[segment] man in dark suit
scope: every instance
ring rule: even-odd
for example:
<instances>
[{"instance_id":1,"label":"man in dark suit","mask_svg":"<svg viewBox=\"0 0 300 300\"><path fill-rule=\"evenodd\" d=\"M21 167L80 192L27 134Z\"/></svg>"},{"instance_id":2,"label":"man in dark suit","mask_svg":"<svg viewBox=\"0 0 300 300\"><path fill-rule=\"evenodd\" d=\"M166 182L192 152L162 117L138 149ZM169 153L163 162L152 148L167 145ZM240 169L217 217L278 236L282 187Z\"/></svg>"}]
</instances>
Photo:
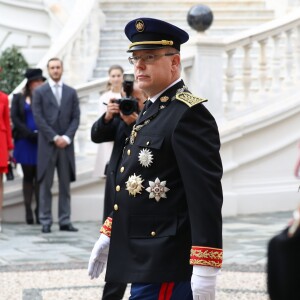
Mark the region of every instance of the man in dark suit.
<instances>
[{"instance_id":1,"label":"man in dark suit","mask_svg":"<svg viewBox=\"0 0 300 300\"><path fill-rule=\"evenodd\" d=\"M70 182L75 180L76 171L75 173L74 136L79 125L80 116L79 101L76 91L62 82L63 64L61 60L57 58L53 58L48 61L47 67L50 78L46 83L35 90L33 96L33 113L38 129L38 181L40 181L40 210L39 215L43 233L51 233L52 217L51 209L52 203L52 196L51 189L53 182L55 167L57 169L59 184L59 211L58 209L60 230L65 231L77 231L70 222Z\"/></svg>"},{"instance_id":2,"label":"man in dark suit","mask_svg":"<svg viewBox=\"0 0 300 300\"><path fill-rule=\"evenodd\" d=\"M138 116L138 112L142 110L143 104L146 100L146 96L135 84L132 91L131 96L138 101L138 111L135 111L130 114L123 114L120 110L120 105L114 101L117 99L110 99L109 103L107 103L107 110L93 125L91 129L91 140L96 143L100 143L104 142L113 141L114 145L106 173L107 175L105 189L103 220L107 219L113 209L114 200L112 196L111 190L113 190L115 186L115 178L119 161L125 144L125 140L129 137L136 120ZM126 283L115 283L107 282L104 287L102 298L102 300L122 299L127 285Z\"/></svg>"},{"instance_id":3,"label":"man in dark suit","mask_svg":"<svg viewBox=\"0 0 300 300\"><path fill-rule=\"evenodd\" d=\"M128 23L125 28L125 34L131 42L128 52L132 55L129 60L134 66L135 78L139 86L150 98L135 124L118 165L113 193L114 201L113 211L100 230L101 234L92 251L89 263L89 275L93 278L98 277L105 265L106 259L105 250L109 248L106 275L106 281L115 282L131 282L131 299L178 299L182 300L201 299L215 300L216 279L222 264L222 221L221 210L223 201L221 184L222 166L220 155L220 140L217 125L213 117L202 103L204 100L191 94L180 77L180 45L186 42L189 37L187 33L176 26L160 20L149 18L139 18Z\"/></svg>"}]
</instances>

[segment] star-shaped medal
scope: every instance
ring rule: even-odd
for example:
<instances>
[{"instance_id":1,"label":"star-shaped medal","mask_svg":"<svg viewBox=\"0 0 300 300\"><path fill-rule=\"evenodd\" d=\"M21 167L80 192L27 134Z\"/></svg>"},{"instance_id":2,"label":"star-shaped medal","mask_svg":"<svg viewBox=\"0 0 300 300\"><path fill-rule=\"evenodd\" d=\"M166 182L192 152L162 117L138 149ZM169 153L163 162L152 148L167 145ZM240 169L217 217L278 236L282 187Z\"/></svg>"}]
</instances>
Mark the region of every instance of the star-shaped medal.
<instances>
[{"instance_id":1,"label":"star-shaped medal","mask_svg":"<svg viewBox=\"0 0 300 300\"><path fill-rule=\"evenodd\" d=\"M128 190L129 194L135 197L137 195L135 194L140 194L143 188L142 183L144 181L141 177L141 175L136 176L134 173L133 175L129 176L128 180L126 183L126 190Z\"/></svg>"},{"instance_id":2,"label":"star-shaped medal","mask_svg":"<svg viewBox=\"0 0 300 300\"><path fill-rule=\"evenodd\" d=\"M166 187L166 181L160 181L159 178L156 178L154 182L153 181L149 181L149 187L145 190L150 193L149 196L150 200L152 198L155 198L156 201L159 202L161 198L167 198L166 194L170 189Z\"/></svg>"},{"instance_id":3,"label":"star-shaped medal","mask_svg":"<svg viewBox=\"0 0 300 300\"><path fill-rule=\"evenodd\" d=\"M139 160L140 164L144 167L149 167L153 162L153 155L149 149L142 149L139 153Z\"/></svg>"}]
</instances>

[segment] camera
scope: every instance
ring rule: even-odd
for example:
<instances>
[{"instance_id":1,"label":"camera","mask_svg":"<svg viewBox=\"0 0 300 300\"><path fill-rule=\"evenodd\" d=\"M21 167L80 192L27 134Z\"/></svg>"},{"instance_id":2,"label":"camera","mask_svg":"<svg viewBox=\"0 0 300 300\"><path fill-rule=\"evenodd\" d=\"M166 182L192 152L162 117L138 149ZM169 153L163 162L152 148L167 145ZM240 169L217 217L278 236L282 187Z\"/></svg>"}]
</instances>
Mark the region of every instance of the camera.
<instances>
[{"instance_id":1,"label":"camera","mask_svg":"<svg viewBox=\"0 0 300 300\"><path fill-rule=\"evenodd\" d=\"M123 89L126 95L127 96L120 99L115 100L112 102L119 104L119 108L121 112L125 115L129 115L133 113L138 111L138 100L131 96L133 91L134 79L134 74L125 73L123 76Z\"/></svg>"}]
</instances>

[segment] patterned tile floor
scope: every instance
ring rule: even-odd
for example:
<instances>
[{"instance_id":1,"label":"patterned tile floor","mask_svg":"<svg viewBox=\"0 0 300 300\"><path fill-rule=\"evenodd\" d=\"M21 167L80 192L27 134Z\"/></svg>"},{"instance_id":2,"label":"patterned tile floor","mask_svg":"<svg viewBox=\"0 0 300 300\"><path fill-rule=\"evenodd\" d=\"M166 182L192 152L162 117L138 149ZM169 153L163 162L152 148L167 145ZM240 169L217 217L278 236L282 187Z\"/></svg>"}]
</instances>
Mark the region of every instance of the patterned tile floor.
<instances>
[{"instance_id":1,"label":"patterned tile floor","mask_svg":"<svg viewBox=\"0 0 300 300\"><path fill-rule=\"evenodd\" d=\"M80 229L77 233L60 232L57 225L52 226L52 234L42 234L38 225L31 226L20 224L3 224L3 231L0 235L0 300L63 300L100 299L104 282L104 275L95 280L90 280L87 275L87 264L92 247L97 238L99 225L95 222L84 222L73 224ZM224 243L224 266L221 274L218 278L216 300L267 300L265 267L266 263L266 254L267 244L271 237L278 233L285 227L291 216L292 212L279 212L281 213L264 214L225 218L223 231ZM125 294L124 299L129 299L129 287Z\"/></svg>"}]
</instances>

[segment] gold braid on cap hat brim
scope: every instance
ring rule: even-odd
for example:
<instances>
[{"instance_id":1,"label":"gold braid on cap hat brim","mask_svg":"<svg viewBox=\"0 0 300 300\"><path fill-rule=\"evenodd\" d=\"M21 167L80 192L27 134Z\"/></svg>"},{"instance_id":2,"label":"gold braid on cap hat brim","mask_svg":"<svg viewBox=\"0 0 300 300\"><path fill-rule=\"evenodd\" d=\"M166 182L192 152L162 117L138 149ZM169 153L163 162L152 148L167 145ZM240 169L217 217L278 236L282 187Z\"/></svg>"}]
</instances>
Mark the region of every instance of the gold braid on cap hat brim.
<instances>
[{"instance_id":1,"label":"gold braid on cap hat brim","mask_svg":"<svg viewBox=\"0 0 300 300\"><path fill-rule=\"evenodd\" d=\"M171 40L163 40L159 41L149 41L139 42L135 42L129 45L129 49L133 47L133 46L140 45L158 45L169 46L173 46L174 42Z\"/></svg>"}]
</instances>

